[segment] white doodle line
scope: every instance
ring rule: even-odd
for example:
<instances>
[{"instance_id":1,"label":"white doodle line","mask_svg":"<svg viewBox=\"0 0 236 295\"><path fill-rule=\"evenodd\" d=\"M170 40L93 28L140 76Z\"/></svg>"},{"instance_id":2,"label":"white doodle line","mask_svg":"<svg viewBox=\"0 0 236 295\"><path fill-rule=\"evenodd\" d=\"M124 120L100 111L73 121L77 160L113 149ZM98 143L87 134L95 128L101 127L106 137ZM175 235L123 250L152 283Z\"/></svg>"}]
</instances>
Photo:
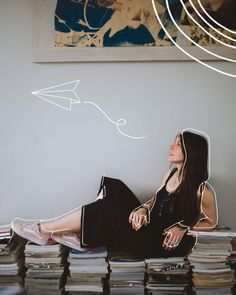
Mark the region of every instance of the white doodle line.
<instances>
[{"instance_id":1,"label":"white doodle line","mask_svg":"<svg viewBox=\"0 0 236 295\"><path fill-rule=\"evenodd\" d=\"M179 27L174 18L170 10L169 4L168 0L166 0L167 9L170 17L172 21L178 30L191 42L201 49L209 54L214 56L220 59L236 63L236 60L230 59L226 57L221 57L223 56L214 53L205 48L193 40ZM183 5L184 5L183 1L181 0L180 0ZM200 28L202 28L201 25Z\"/></svg>"},{"instance_id":2,"label":"white doodle line","mask_svg":"<svg viewBox=\"0 0 236 295\"><path fill-rule=\"evenodd\" d=\"M70 211L58 216L54 218L39 220L41 219L31 219L29 220L17 217L13 219L11 223L11 227L14 229L15 228L14 223L19 221L26 224L39 223L43 230L44 231L49 233L52 234L59 233L57 232L71 231L71 229L69 228L63 228L58 230L50 231L47 230L43 228L43 222L45 223L55 221L68 215L82 208L82 206L80 206L73 209Z\"/></svg>"},{"instance_id":3,"label":"white doodle line","mask_svg":"<svg viewBox=\"0 0 236 295\"><path fill-rule=\"evenodd\" d=\"M186 128L179 133L182 134L187 131L203 136L207 140L208 148L208 160L207 164L208 168L208 177L205 181L200 184L198 189L201 193L200 200L201 198L200 209L200 213L205 217L200 218L192 228L198 231L206 229L207 230L213 229L218 223L218 209L217 198L216 193L214 189L208 182L210 178L211 173L210 166L211 153L210 140L209 136L205 132L192 128ZM168 246L169 248L173 248L177 247L181 241L186 231L191 228L187 225L183 224L184 220L181 220L171 225L164 230L164 233L167 233L162 246ZM214 196L214 201L216 217L215 224L211 226L203 226L197 229L197 225L203 220L207 219L211 221L213 220L204 212L203 208L203 204L204 192L207 185L211 188ZM148 201L143 205L139 206L132 211L129 218L129 221L136 226L137 230L141 228L144 223L144 219L143 218L141 224L138 220L139 223L133 221L133 213L148 203L152 202L151 208L152 209L148 210L147 224L150 223L150 213L156 202L156 197L154 196ZM170 247L167 242L171 238L172 240L173 233L168 230L177 225L178 225L185 229L180 236L173 239ZM183 139L183 146L185 153L185 158L181 175L183 175L184 168L187 162L187 158L188 156L184 141L184 136ZM192 248L193 249L198 241L196 236L195 243ZM155 192L157 193L161 188L162 190L163 185ZM203 186L203 190L199 189Z\"/></svg>"},{"instance_id":4,"label":"white doodle line","mask_svg":"<svg viewBox=\"0 0 236 295\"><path fill-rule=\"evenodd\" d=\"M147 136L142 136L138 137L130 136L125 133L121 131L119 127L122 126L123 126L128 122L125 119L121 118L116 121L118 122L113 121L98 105L93 102L89 101L82 102L85 104L91 104L93 105L100 110L100 111L112 124L116 125L118 132L119 132L123 135L129 138L134 139L143 139Z\"/></svg>"},{"instance_id":5,"label":"white doodle line","mask_svg":"<svg viewBox=\"0 0 236 295\"><path fill-rule=\"evenodd\" d=\"M217 198L216 193L214 189L210 183L208 182L210 178L211 174L211 167L210 163L211 159L211 147L210 138L205 132L192 128L185 128L187 129L183 129L182 132L189 131L205 137L208 143L208 177L205 181L200 184L199 188L199 190L202 185L203 187L202 196L207 185L209 185L213 192L215 200L216 212L216 222L213 228L217 225L218 221L218 209ZM204 213L205 216L209 219L204 212L203 209L202 205L203 201L203 198L201 198L201 204L200 209L201 207L201 213ZM187 155L185 144L184 145L185 154ZM193 226L196 227L196 226L199 222L198 223ZM206 228L210 228L212 227L208 227Z\"/></svg>"},{"instance_id":6,"label":"white doodle line","mask_svg":"<svg viewBox=\"0 0 236 295\"><path fill-rule=\"evenodd\" d=\"M31 93L34 95L48 102L65 110L67 110L71 111L72 109L72 104L76 104L81 103L77 101L73 101L73 99L69 99L66 97L59 96L53 95L51 95L43 93L41 95L37 93ZM70 101L70 106L68 110L68 108L56 103L51 101L52 100L47 99L44 97L42 96L51 97L63 99L66 99Z\"/></svg>"},{"instance_id":7,"label":"white doodle line","mask_svg":"<svg viewBox=\"0 0 236 295\"><path fill-rule=\"evenodd\" d=\"M208 177L205 181L200 184L198 192L203 185L203 190L202 190L200 199L201 199L200 209L200 213L204 215L205 217L199 219L193 227L193 230L196 230L196 238L195 243L192 248L192 250L194 249L198 241L197 230L202 230L206 229L207 230L215 228L215 227L218 223L218 206L216 193L213 187L208 182L210 178L211 173L210 166L210 152L211 154L210 140L209 136L204 132L193 128L187 128L182 130L180 134L182 134L186 131L189 131L194 133L205 137L208 143ZM212 221L205 213L203 209L203 202L204 192L206 188L207 185L209 185L212 191L214 196L214 200L216 216L216 220L214 225L205 227L203 226L197 229L197 225L203 220L207 219L211 221ZM174 245L170 247L173 248L179 245L185 232L190 229L190 227L182 223L185 220L182 220L175 223L164 230L164 232L167 232L167 235L163 243L165 245L167 245L167 240L174 235L170 232L168 230L177 224L186 229L183 232L183 233L179 239L175 239ZM182 174L187 161L187 152L184 141L184 137L182 137L183 139L183 146L185 153L185 159L182 171Z\"/></svg>"},{"instance_id":8,"label":"white doodle line","mask_svg":"<svg viewBox=\"0 0 236 295\"><path fill-rule=\"evenodd\" d=\"M14 228L14 222L19 220L24 222L25 223L39 222L43 231L52 234L65 231L69 231L72 229L68 228L53 231L47 230L44 228L43 230L43 222L49 222L57 220L67 215L76 211L77 210L81 210L81 206L78 207L70 211L55 218L40 220L28 220L20 218L14 218L11 224L12 224L12 228ZM165 231L178 224L179 225L186 228L183 232L181 236L182 237L175 237L170 247L168 248L174 248L178 246L181 241L184 234L189 228L190 227L180 223L184 221L185 220L180 220L182 221L177 222L165 229ZM209 163L210 159L210 139L208 135L202 131L200 131L196 129L190 128L186 128L181 131L182 134L185 131L189 131L193 132L193 131L198 134L204 134L208 141L208 151L209 149L208 166L210 167ZM216 225L218 221L218 209L216 195L215 191L211 185L210 186L214 193L216 210L217 217L216 218ZM167 235L163 243L165 244L165 240L172 238L172 233L167 231ZM198 241L198 232L193 232L196 233L196 240L194 245L192 249L195 247ZM214 226L210 227L201 227L201 231L203 229L209 229L216 227ZM209 173L207 181L209 180L210 176L210 170L208 167ZM193 229L200 221L205 218L203 218L197 222L194 226ZM185 144L184 145L184 146L186 158L187 156ZM201 210L203 213L202 206L202 199L204 198L201 198ZM204 181L204 190L206 186ZM140 225L139 224L138 229L142 226ZM132 212L137 209L136 207Z\"/></svg>"},{"instance_id":9,"label":"white doodle line","mask_svg":"<svg viewBox=\"0 0 236 295\"><path fill-rule=\"evenodd\" d=\"M191 2L192 7L199 17L210 27L219 34L230 40L234 41L235 43L236 39L233 38L227 35L226 35L222 32L210 24L202 15L196 8L193 3L192 0L189 0L190 4ZM190 18L194 20L191 15L188 11L186 11L187 13L190 17ZM187 9L185 5L184 5L182 1L181 2L185 10ZM203 30L203 27L198 23L197 23L199 27ZM227 43L223 43L223 45L228 45ZM213 37L211 34L210 36L213 38ZM235 48L235 47L236 46L232 47ZM219 41L218 38L217 40ZM208 33L209 35L209 32Z\"/></svg>"},{"instance_id":10,"label":"white doodle line","mask_svg":"<svg viewBox=\"0 0 236 295\"><path fill-rule=\"evenodd\" d=\"M200 0L198 0L198 4L199 4L201 8L208 17L210 19L216 24L222 28L228 31L229 32L234 33L232 34L236 34L236 31L231 30L228 28L224 26L218 22L213 18L209 15L203 6ZM190 1L192 0L188 0Z\"/></svg>"},{"instance_id":11,"label":"white doodle line","mask_svg":"<svg viewBox=\"0 0 236 295\"><path fill-rule=\"evenodd\" d=\"M209 36L215 40L217 42L218 42L223 45L231 48L236 49L236 46L234 45L228 44L216 38L215 36L211 35L211 33L198 23L189 12L182 0L180 0L183 7L185 11L191 20L198 25L198 27L202 30ZM212 26L212 25L207 22L196 9L191 0L188 1L193 5L193 7L194 9L199 16L200 17L205 21L205 23L219 34L220 34L226 38L227 38L235 42L236 42L236 39L230 37L226 35ZM190 38L191 42L193 41ZM179 27L178 28L179 30ZM234 61L235 63L235 60Z\"/></svg>"},{"instance_id":12,"label":"white doodle line","mask_svg":"<svg viewBox=\"0 0 236 295\"><path fill-rule=\"evenodd\" d=\"M193 245L192 250L195 248L198 242L198 231L204 230L206 228L204 227L197 228L198 224L203 220L207 219L211 221L212 221L205 213L202 208L202 205L203 201L201 201L201 210L205 217L201 218L194 226L192 231L195 236L196 240L195 239L195 244ZM208 182L207 183L207 184L213 192L215 200L216 212L216 221L214 226L208 228L213 229L218 223L218 205L217 200L216 193L212 185ZM204 188L202 194L203 194L206 187L206 185L204 185ZM202 197L201 199L203 199Z\"/></svg>"},{"instance_id":13,"label":"white doodle line","mask_svg":"<svg viewBox=\"0 0 236 295\"><path fill-rule=\"evenodd\" d=\"M80 81L81 80L76 80L69 82L60 84L32 92L30 93L52 104L65 110L73 111L72 110L72 104L77 104L81 103L81 101L75 91ZM128 138L133 139L143 139L147 137L145 136L131 136L121 131L120 127L125 125L127 122L125 119L121 118L116 121L116 122L111 119L97 104L91 101L84 101L83 104L90 104L96 107L111 123L115 125L119 133ZM70 104L69 108L62 105L54 102L49 99L50 97L63 99L68 100ZM53 94L54 93L63 93L61 94L71 92L74 94L75 98L71 98L64 96ZM60 89L56 89L66 85L72 84L75 83L75 86L71 89L65 89L67 90Z\"/></svg>"},{"instance_id":14,"label":"white doodle line","mask_svg":"<svg viewBox=\"0 0 236 295\"><path fill-rule=\"evenodd\" d=\"M81 103L81 102L75 90L77 87L80 81L81 80L74 80L76 81L72 81L60 84L31 92L31 94L32 94L52 104L65 110L67 110L71 111L72 109L72 104L76 104ZM56 103L46 98L45 97L45 96L49 98L51 97L63 99L68 100L70 104L69 108L62 105L58 103ZM64 97L64 96L53 95L50 93L70 93L72 92L74 94L75 98ZM75 86L71 89L64 89L66 90L60 89L55 89L58 88L68 85L72 84L75 83Z\"/></svg>"},{"instance_id":15,"label":"white doodle line","mask_svg":"<svg viewBox=\"0 0 236 295\"><path fill-rule=\"evenodd\" d=\"M214 67L209 65L193 56L182 48L179 44L174 41L174 40L170 35L161 21L161 20L158 14L155 4L155 0L152 0L152 3L155 14L162 28L168 37L176 47L180 50L186 55L200 64L204 66L221 74L234 78L236 78L236 74L231 74L227 72L220 70Z\"/></svg>"}]
</instances>

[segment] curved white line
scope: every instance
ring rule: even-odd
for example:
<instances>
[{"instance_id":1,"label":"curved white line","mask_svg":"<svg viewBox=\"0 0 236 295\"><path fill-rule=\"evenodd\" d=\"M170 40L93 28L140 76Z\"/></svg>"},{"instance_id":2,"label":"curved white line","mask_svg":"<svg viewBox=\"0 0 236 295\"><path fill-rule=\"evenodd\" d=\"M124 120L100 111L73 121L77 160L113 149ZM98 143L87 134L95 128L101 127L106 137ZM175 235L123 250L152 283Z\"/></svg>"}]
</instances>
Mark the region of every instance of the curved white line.
<instances>
[{"instance_id":1,"label":"curved white line","mask_svg":"<svg viewBox=\"0 0 236 295\"><path fill-rule=\"evenodd\" d=\"M216 41L226 46L231 48L236 49L236 45L234 45L228 44L220 40L218 40L215 36L211 35L209 31L208 31L195 20L192 15L191 15L183 2L183 0L180 0L183 7L189 17L191 18L193 22L197 24L200 29L202 30L208 35ZM196 9L191 0L188 1L192 4L192 5L194 9L199 16L206 24L219 34L223 36L228 39L232 40L232 41L236 42L236 39L230 37L226 35L220 31L219 31L206 21Z\"/></svg>"},{"instance_id":2,"label":"curved white line","mask_svg":"<svg viewBox=\"0 0 236 295\"><path fill-rule=\"evenodd\" d=\"M214 200L216 213L216 220L215 224L211 227L200 227L203 228L207 228L205 229L214 228L218 223L218 209L217 196L215 191L212 185L208 182L210 178L211 174L211 167L210 163L211 157L211 147L210 138L205 132L192 128L185 128L187 129L183 129L181 132L187 131L191 131L197 133L195 134L204 135L206 139L207 137L208 145L208 169L209 173L208 174L208 178L204 182L200 184L199 189L203 184L204 188L201 194L203 194L206 187L206 184L209 185L209 186L213 192L214 196ZM207 219L210 220L211 220L205 213L202 208L203 198L201 198L201 202L200 207L201 213L203 212ZM205 219L206 218L201 218L193 227L193 228L196 227L201 220ZM185 145L184 143L185 154L187 154L186 151Z\"/></svg>"},{"instance_id":3,"label":"curved white line","mask_svg":"<svg viewBox=\"0 0 236 295\"><path fill-rule=\"evenodd\" d=\"M85 101L82 103L87 104L91 104L98 108L103 115L112 123L116 125L116 122L114 121L107 115L106 114L98 105L90 101Z\"/></svg>"},{"instance_id":4,"label":"curved white line","mask_svg":"<svg viewBox=\"0 0 236 295\"><path fill-rule=\"evenodd\" d=\"M54 218L48 219L42 219L44 220L36 219L32 219L28 220L21 218L15 217L12 221L13 224L14 220L21 220L25 222L26 223L39 222L41 224L43 222L48 222L57 220L71 213L72 213L77 210L82 208L82 206L78 206L80 207L77 207L68 212L67 212L64 214L58 216ZM57 232L70 230L69 228L63 229L62 227L62 229L54 231L53 231L54 233ZM53 232L51 231L50 231L51 233Z\"/></svg>"},{"instance_id":5,"label":"curved white line","mask_svg":"<svg viewBox=\"0 0 236 295\"><path fill-rule=\"evenodd\" d=\"M198 0L198 4L199 4L201 8L208 17L209 18L215 23L224 29L234 34L236 34L236 31L231 30L228 28L224 26L218 22L213 18L209 15L203 6L200 0Z\"/></svg>"},{"instance_id":6,"label":"curved white line","mask_svg":"<svg viewBox=\"0 0 236 295\"><path fill-rule=\"evenodd\" d=\"M210 178L211 172L210 160L211 162L211 145L210 138L207 133L204 133L206 132L193 128L189 127L187 128L186 128L182 130L181 129L181 133L187 131L189 131L205 137L207 139L208 143L208 178L206 180L207 182ZM187 154L186 149L184 144L185 154Z\"/></svg>"},{"instance_id":7,"label":"curved white line","mask_svg":"<svg viewBox=\"0 0 236 295\"><path fill-rule=\"evenodd\" d=\"M206 136L204 137L207 138L208 146L208 161L207 165L208 171L208 178L204 181L208 181L210 177L211 173L211 169L210 164L211 154L210 139L208 135L204 132L193 128L184 128L180 133L182 134L183 132L188 131L198 134L202 136ZM183 167L181 173L181 178L182 178L185 166L187 162L187 155L188 157L187 151L185 145L184 138L183 140L183 146L185 154L186 155L184 161ZM202 182L199 186L200 189L200 187L203 183Z\"/></svg>"},{"instance_id":8,"label":"curved white line","mask_svg":"<svg viewBox=\"0 0 236 295\"><path fill-rule=\"evenodd\" d=\"M236 78L236 76L235 74L231 74L220 70L209 65L201 61L193 56L187 52L180 46L175 42L166 29L162 23L156 9L156 7L154 1L156 0L152 0L152 3L155 14L162 28L166 34L175 46L180 50L186 55L200 64L213 70L224 75L234 78Z\"/></svg>"},{"instance_id":9,"label":"curved white line","mask_svg":"<svg viewBox=\"0 0 236 295\"><path fill-rule=\"evenodd\" d=\"M236 39L232 38L231 37L226 35L222 32L218 30L207 21L196 8L192 1L193 0L189 0L189 1L191 4L194 10L201 19L210 27L219 34L223 36L228 39L232 40L232 41L236 42ZM202 27L201 26L201 25L197 23L202 30L204 28ZM186 8L184 9L187 9L184 4L182 5ZM188 14L190 13L188 12L187 12ZM227 45L226 42L225 45ZM191 15L190 17L192 17ZM235 46L234 48L236 48Z\"/></svg>"},{"instance_id":10,"label":"curved white line","mask_svg":"<svg viewBox=\"0 0 236 295\"><path fill-rule=\"evenodd\" d=\"M170 10L169 4L169 0L165 0L166 2L168 12L171 19L174 24L183 35L191 42L196 45L196 46L209 54L214 56L220 59L231 62L235 62L236 64L236 60L230 59L226 57L221 56L210 51L205 48L190 38L178 25L174 19L171 11Z\"/></svg>"},{"instance_id":11,"label":"curved white line","mask_svg":"<svg viewBox=\"0 0 236 295\"><path fill-rule=\"evenodd\" d=\"M218 206L216 193L212 185L208 182L206 182L204 186L204 188L202 194L203 194L206 188L206 184L210 187L213 192L214 196L215 205L216 213L216 220L215 224L211 227L201 227L201 230L205 228L214 228L218 223ZM201 201L201 210L204 214L206 216L206 219L211 220L205 213L202 208L203 198L202 196ZM198 225L198 224L201 220L198 221L198 222L193 228ZM201 218L204 219L205 219L205 218Z\"/></svg>"},{"instance_id":12,"label":"curved white line","mask_svg":"<svg viewBox=\"0 0 236 295\"><path fill-rule=\"evenodd\" d=\"M203 184L204 186L204 190L202 191L202 195L206 187L206 183L208 184L213 192L214 196L214 200L216 215L216 221L214 225L209 227L201 227L200 230L208 229L213 229L218 223L218 206L216 193L212 185L209 184L208 181L210 177L211 173L210 168L210 155L211 157L210 150L211 152L210 143L210 138L205 132L192 128L186 128L181 131L181 133L182 133L186 131L194 132L195 134L204 135L208 142L208 171L209 171L207 180L200 184L199 189ZM203 199L201 196L200 213L204 213L205 217L206 218L202 218L198 221L196 223L193 227L193 229L197 230L196 226L201 222L199 221L206 219L211 220L205 213L203 210L202 202L203 204ZM183 225L184 219L173 224L164 230L168 230L172 227L178 224L181 226L186 228L185 233L189 228L190 227L184 224ZM196 245L198 240L197 236L197 232L194 231L194 235L196 239L192 249L193 250ZM183 167L186 163L187 154L185 144L183 139L183 147L185 151L185 156L186 154L185 161Z\"/></svg>"},{"instance_id":13,"label":"curved white line","mask_svg":"<svg viewBox=\"0 0 236 295\"><path fill-rule=\"evenodd\" d=\"M147 136L138 137L130 136L125 133L121 131L119 127L122 126L123 126L128 122L125 119L121 118L116 121L118 122L113 121L98 105L90 101L84 101L86 102L82 102L86 104L91 104L95 106L111 123L115 125L116 125L118 132L127 137L133 139L142 139L146 137Z\"/></svg>"}]
</instances>

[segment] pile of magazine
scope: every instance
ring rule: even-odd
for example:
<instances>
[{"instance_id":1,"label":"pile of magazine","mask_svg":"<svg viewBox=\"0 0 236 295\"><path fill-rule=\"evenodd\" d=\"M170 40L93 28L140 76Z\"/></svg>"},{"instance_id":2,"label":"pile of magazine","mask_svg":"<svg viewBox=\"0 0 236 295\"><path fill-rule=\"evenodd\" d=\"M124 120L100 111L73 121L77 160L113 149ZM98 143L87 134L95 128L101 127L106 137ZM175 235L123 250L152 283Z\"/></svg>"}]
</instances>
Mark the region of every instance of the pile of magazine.
<instances>
[{"instance_id":1,"label":"pile of magazine","mask_svg":"<svg viewBox=\"0 0 236 295\"><path fill-rule=\"evenodd\" d=\"M63 278L65 261L66 259L65 257L66 253L62 250L64 249L61 245L52 243L43 246L39 246L32 243L28 243L25 248L25 264L28 269L25 280L25 288L28 294L33 295L40 295L44 293L48 295L60 294L62 293L61 289L63 289Z\"/></svg>"},{"instance_id":2,"label":"pile of magazine","mask_svg":"<svg viewBox=\"0 0 236 295\"><path fill-rule=\"evenodd\" d=\"M234 272L231 268L232 261L233 257L231 254L232 250L232 238L236 237L236 233L229 231L214 230L209 232L189 232L189 234L196 235L197 239L196 244L192 252L188 257L192 270L192 278L195 291L197 295L206 294L232 294L232 289L235 282Z\"/></svg>"},{"instance_id":3,"label":"pile of magazine","mask_svg":"<svg viewBox=\"0 0 236 295\"><path fill-rule=\"evenodd\" d=\"M232 248L230 258L229 256L229 261L231 269L234 271L235 281L233 288L233 294L236 294L236 237L231 237L231 244Z\"/></svg>"},{"instance_id":4,"label":"pile of magazine","mask_svg":"<svg viewBox=\"0 0 236 295\"><path fill-rule=\"evenodd\" d=\"M10 224L0 226L0 290L0 294L4 294L4 291L1 291L11 287L17 287L23 284L25 274L24 257L24 247L25 243L21 241L17 241L17 237L12 238L10 232Z\"/></svg>"},{"instance_id":5,"label":"pile of magazine","mask_svg":"<svg viewBox=\"0 0 236 295\"><path fill-rule=\"evenodd\" d=\"M167 294L188 294L190 288L191 282L190 267L186 257L171 257L167 258L158 258L146 259L148 279L147 280L146 289L148 294L158 295Z\"/></svg>"},{"instance_id":6,"label":"pile of magazine","mask_svg":"<svg viewBox=\"0 0 236 295\"><path fill-rule=\"evenodd\" d=\"M108 264L106 260L107 256L107 251L105 247L99 247L97 248L88 248L74 249L70 249L69 254L68 260L69 264L69 277L67 277L67 281L65 286L65 290L71 294L103 294L105 291L105 283L107 278L108 272Z\"/></svg>"},{"instance_id":7,"label":"pile of magazine","mask_svg":"<svg viewBox=\"0 0 236 295\"><path fill-rule=\"evenodd\" d=\"M11 232L10 234L11 229L11 225L9 224L2 224L4 225L0 225L0 243L2 244L6 244L4 245L8 244L9 241L11 237Z\"/></svg>"},{"instance_id":8,"label":"pile of magazine","mask_svg":"<svg viewBox=\"0 0 236 295\"><path fill-rule=\"evenodd\" d=\"M145 266L145 261L142 259L138 259L129 255L125 253L120 253L110 252L109 255L110 280L110 294L144 294L144 284L146 267Z\"/></svg>"}]
</instances>

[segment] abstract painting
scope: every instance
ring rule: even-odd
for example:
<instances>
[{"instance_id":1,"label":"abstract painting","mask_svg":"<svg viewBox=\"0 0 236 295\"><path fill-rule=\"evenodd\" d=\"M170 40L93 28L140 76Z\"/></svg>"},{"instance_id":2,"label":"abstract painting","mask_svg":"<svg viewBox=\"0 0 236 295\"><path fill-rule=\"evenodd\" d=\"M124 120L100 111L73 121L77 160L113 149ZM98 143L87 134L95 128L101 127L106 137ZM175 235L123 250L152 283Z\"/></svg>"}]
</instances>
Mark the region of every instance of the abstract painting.
<instances>
[{"instance_id":1,"label":"abstract painting","mask_svg":"<svg viewBox=\"0 0 236 295\"><path fill-rule=\"evenodd\" d=\"M236 61L236 0L230 0L43 0L33 0L33 62L75 62L108 61L136 61L179 60L225 60L231 62Z\"/></svg>"},{"instance_id":2,"label":"abstract painting","mask_svg":"<svg viewBox=\"0 0 236 295\"><path fill-rule=\"evenodd\" d=\"M143 46L147 47L160 46L172 46L173 44L165 33L157 19L153 8L153 4L151 0L57 0L54 22L55 26L55 47L132 47ZM182 0L155 0L155 5L159 16L166 29L173 39L180 45L189 46L194 44L190 40L185 38L176 25L195 42L204 46L220 45L216 39L220 39L223 43L235 45L235 34L232 30L236 30L236 0L194 0L190 1Z\"/></svg>"}]
</instances>

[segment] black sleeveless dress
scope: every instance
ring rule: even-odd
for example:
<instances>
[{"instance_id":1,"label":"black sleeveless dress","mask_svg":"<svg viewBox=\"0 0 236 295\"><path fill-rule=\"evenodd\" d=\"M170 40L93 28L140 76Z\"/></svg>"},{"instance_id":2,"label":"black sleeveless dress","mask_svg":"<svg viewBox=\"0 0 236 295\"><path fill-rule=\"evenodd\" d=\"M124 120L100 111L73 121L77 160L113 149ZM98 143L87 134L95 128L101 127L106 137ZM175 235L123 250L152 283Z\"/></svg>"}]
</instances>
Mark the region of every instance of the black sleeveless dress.
<instances>
[{"instance_id":1,"label":"black sleeveless dress","mask_svg":"<svg viewBox=\"0 0 236 295\"><path fill-rule=\"evenodd\" d=\"M89 204L82 207L81 222L81 231L80 235L82 247L93 247L104 246L115 251L123 251L132 253L139 257L145 258L158 257L183 256L187 255L192 248L195 242L193 238L185 234L177 248L170 250L165 250L162 246L165 237L162 234L166 228L182 220L177 214L170 214L170 206L171 194L166 191L166 184L157 193L155 197L154 204L150 214L150 223L146 226L143 225L140 230L134 231L128 220L132 210L141 205L139 201L132 191L120 180L107 177L103 177L101 183L99 191L103 190L104 198ZM167 182L173 174L173 171L166 181Z\"/></svg>"}]
</instances>

